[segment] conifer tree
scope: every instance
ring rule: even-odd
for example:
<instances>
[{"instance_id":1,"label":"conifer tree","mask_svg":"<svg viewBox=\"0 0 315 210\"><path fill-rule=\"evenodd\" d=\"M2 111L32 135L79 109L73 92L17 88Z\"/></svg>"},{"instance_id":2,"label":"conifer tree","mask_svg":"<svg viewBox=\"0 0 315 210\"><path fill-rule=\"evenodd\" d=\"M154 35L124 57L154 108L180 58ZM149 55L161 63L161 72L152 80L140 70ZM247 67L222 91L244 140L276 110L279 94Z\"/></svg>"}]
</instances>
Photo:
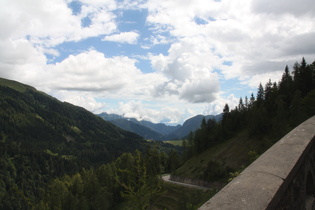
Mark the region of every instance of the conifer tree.
<instances>
[{"instance_id":1,"label":"conifer tree","mask_svg":"<svg viewBox=\"0 0 315 210\"><path fill-rule=\"evenodd\" d=\"M251 93L251 94L249 105L250 110L253 106L255 101L255 97L253 93Z\"/></svg>"},{"instance_id":2,"label":"conifer tree","mask_svg":"<svg viewBox=\"0 0 315 210\"><path fill-rule=\"evenodd\" d=\"M249 107L249 103L248 98L249 97L245 96L245 109L247 110Z\"/></svg>"},{"instance_id":3,"label":"conifer tree","mask_svg":"<svg viewBox=\"0 0 315 210\"><path fill-rule=\"evenodd\" d=\"M259 85L257 94L256 99L257 105L258 107L262 106L265 98L265 94L264 89L261 83Z\"/></svg>"},{"instance_id":4,"label":"conifer tree","mask_svg":"<svg viewBox=\"0 0 315 210\"><path fill-rule=\"evenodd\" d=\"M239 111L243 111L245 107L243 101L242 97L240 97L239 103L238 107Z\"/></svg>"},{"instance_id":5,"label":"conifer tree","mask_svg":"<svg viewBox=\"0 0 315 210\"><path fill-rule=\"evenodd\" d=\"M143 156L137 149L135 156L127 155L132 159L130 160L131 164L127 165L122 164L121 160L117 159L116 163L117 167L117 172L115 176L116 181L122 188L121 195L129 201L133 205L135 209L143 210L147 208L150 203L150 199L161 191L161 188L158 180L156 176L149 176ZM125 166L122 169L121 166Z\"/></svg>"}]
</instances>

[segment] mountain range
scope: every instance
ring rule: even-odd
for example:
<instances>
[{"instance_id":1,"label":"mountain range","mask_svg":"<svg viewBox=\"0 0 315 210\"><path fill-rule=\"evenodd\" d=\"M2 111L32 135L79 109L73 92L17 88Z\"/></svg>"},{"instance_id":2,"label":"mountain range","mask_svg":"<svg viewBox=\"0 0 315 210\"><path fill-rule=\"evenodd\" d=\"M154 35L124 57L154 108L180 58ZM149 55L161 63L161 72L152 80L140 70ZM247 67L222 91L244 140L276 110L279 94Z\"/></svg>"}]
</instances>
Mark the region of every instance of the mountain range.
<instances>
[{"instance_id":1,"label":"mountain range","mask_svg":"<svg viewBox=\"0 0 315 210\"><path fill-rule=\"evenodd\" d=\"M181 125L179 124L175 126L168 125L161 123L153 123L149 121L144 120L140 121L134 118L126 118L123 116L115 114L109 114L105 112L97 115L105 120L110 122L119 127L125 130L136 133L146 139L157 140L169 140L180 139L184 138L188 136L190 132L193 132L200 128L201 122L203 118L207 119L213 119L217 121L220 121L222 117L222 114L216 115L197 115L193 117L188 119Z\"/></svg>"}]
</instances>

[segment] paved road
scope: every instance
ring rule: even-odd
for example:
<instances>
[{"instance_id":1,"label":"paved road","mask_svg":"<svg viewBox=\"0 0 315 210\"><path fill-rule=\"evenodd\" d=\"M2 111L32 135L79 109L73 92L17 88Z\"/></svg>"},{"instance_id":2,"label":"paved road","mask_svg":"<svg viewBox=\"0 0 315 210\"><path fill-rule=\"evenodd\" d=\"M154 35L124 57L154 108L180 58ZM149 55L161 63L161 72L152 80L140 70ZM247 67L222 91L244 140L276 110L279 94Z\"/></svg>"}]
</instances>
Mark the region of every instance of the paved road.
<instances>
[{"instance_id":1,"label":"paved road","mask_svg":"<svg viewBox=\"0 0 315 210\"><path fill-rule=\"evenodd\" d=\"M209 190L210 188L200 186L196 185L188 184L180 182L178 182L170 180L170 175L163 175L162 178L165 182L168 182L184 186L188 187L193 188L204 190Z\"/></svg>"}]
</instances>

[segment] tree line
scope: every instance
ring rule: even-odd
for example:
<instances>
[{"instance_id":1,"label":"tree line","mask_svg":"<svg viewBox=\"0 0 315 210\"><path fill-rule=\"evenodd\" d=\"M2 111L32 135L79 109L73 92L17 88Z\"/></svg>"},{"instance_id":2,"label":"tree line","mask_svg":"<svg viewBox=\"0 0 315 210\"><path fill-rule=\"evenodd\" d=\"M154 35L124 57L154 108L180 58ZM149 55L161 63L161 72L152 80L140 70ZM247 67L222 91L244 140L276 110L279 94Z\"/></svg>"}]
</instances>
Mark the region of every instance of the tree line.
<instances>
[{"instance_id":1,"label":"tree line","mask_svg":"<svg viewBox=\"0 0 315 210\"><path fill-rule=\"evenodd\" d=\"M240 98L238 106L231 109L226 103L223 110L223 116L221 121L217 122L211 119L207 121L204 118L201 123L201 128L195 132L190 134L186 140L184 140L183 145L185 149L184 156L184 160L202 152L207 149L231 137L242 130L247 130L249 134L259 139L266 137L277 140L289 131L302 122L315 114L315 61L311 64L307 64L303 57L301 63L295 62L292 72L287 65L285 68L281 80L277 82L268 81L264 86L260 83L256 95L252 93L250 97Z\"/></svg>"}]
</instances>

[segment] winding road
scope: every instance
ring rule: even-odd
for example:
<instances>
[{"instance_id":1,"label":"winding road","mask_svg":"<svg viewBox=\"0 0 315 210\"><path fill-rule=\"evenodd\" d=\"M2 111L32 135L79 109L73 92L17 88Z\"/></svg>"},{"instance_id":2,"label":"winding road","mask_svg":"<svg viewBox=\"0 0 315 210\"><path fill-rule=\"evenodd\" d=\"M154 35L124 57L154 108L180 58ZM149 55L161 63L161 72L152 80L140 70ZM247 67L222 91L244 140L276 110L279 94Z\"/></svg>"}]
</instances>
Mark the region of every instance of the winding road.
<instances>
[{"instance_id":1,"label":"winding road","mask_svg":"<svg viewBox=\"0 0 315 210\"><path fill-rule=\"evenodd\" d=\"M163 175L162 178L165 182L167 182L180 185L187 187L199 189L204 190L209 190L210 188L205 187L196 185L188 184L180 182L178 182L170 180L170 176L169 174L167 175Z\"/></svg>"}]
</instances>

